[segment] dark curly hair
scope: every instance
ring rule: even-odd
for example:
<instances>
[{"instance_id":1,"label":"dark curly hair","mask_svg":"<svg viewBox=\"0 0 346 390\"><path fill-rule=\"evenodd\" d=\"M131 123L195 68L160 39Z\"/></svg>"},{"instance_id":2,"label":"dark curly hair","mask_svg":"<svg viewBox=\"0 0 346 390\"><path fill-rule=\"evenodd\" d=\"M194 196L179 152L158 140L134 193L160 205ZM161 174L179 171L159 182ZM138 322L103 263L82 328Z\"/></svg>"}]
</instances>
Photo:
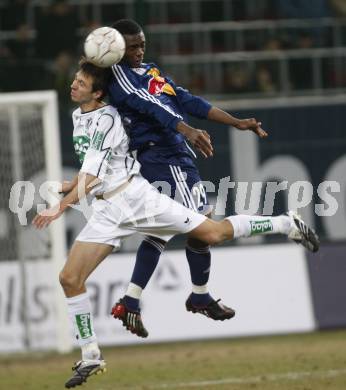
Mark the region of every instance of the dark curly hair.
<instances>
[{"instance_id":1,"label":"dark curly hair","mask_svg":"<svg viewBox=\"0 0 346 390\"><path fill-rule=\"evenodd\" d=\"M121 19L113 23L112 27L117 30L122 34L129 35L135 35L140 33L143 31L141 26L135 21L130 19Z\"/></svg>"},{"instance_id":2,"label":"dark curly hair","mask_svg":"<svg viewBox=\"0 0 346 390\"><path fill-rule=\"evenodd\" d=\"M92 91L95 92L101 90L102 94L98 100L100 101L107 95L108 91L107 87L110 80L112 76L112 72L110 68L102 68L95 65L90 62L88 62L86 58L82 57L79 63L79 69L82 73L91 77L93 81L92 84Z\"/></svg>"}]
</instances>

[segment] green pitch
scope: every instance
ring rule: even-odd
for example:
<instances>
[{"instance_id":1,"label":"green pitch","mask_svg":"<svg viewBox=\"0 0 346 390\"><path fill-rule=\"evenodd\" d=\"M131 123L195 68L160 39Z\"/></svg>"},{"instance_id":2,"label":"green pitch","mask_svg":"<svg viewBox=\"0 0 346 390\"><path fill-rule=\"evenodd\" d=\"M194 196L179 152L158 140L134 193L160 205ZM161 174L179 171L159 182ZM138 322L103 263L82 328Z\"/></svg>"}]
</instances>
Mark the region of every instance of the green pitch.
<instances>
[{"instance_id":1,"label":"green pitch","mask_svg":"<svg viewBox=\"0 0 346 390\"><path fill-rule=\"evenodd\" d=\"M87 390L148 390L152 389L209 390L346 390L346 330L311 334L209 341L107 348L102 349L107 363L107 373L92 377L81 388ZM36 354L29 356L0 357L0 388L14 390L55 390L64 388L64 383L71 373L71 364L80 357L78 352L64 356L53 354Z\"/></svg>"}]
</instances>

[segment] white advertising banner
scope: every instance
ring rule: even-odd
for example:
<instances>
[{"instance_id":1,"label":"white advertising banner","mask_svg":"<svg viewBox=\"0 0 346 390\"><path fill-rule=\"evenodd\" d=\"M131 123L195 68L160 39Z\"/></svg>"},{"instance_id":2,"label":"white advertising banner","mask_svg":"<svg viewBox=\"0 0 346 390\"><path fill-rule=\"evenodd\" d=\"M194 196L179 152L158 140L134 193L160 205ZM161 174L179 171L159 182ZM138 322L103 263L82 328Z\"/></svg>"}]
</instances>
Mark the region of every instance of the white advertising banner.
<instances>
[{"instance_id":1,"label":"white advertising banner","mask_svg":"<svg viewBox=\"0 0 346 390\"><path fill-rule=\"evenodd\" d=\"M87 284L92 303L96 332L101 345L152 342L205 338L224 337L310 331L315 328L304 250L294 244L274 245L224 248L212 249L212 262L210 282L210 291L215 298L222 298L223 302L236 310L236 317L228 321L217 322L198 314L188 313L185 309L185 301L191 291L189 271L184 251L168 251L163 254L156 272L143 294L142 303L142 315L144 323L149 332L148 339L143 340L126 331L118 320L114 320L109 314L112 306L124 293L134 265L135 254L114 254L102 263L89 279ZM27 271L29 278L28 299L30 303L30 331L33 338L32 345L36 348L52 348L55 344L54 331L55 327L51 269L49 263L44 261L31 264ZM21 313L20 281L18 263L0 263L0 351L20 350L23 346L23 327Z\"/></svg>"},{"instance_id":2,"label":"white advertising banner","mask_svg":"<svg viewBox=\"0 0 346 390\"><path fill-rule=\"evenodd\" d=\"M26 334L24 325L23 314L24 307L26 306L29 326L30 347L34 349L51 349L56 347L56 326L53 287L54 277L51 264L47 261L43 261L27 262L25 271L27 287L26 295L24 300L20 266L19 262L10 261L12 262L0 262L0 352L21 351L25 349L25 338Z\"/></svg>"},{"instance_id":3,"label":"white advertising banner","mask_svg":"<svg viewBox=\"0 0 346 390\"><path fill-rule=\"evenodd\" d=\"M185 309L185 301L191 291L189 271L184 251L168 251L163 254L158 268L143 295L142 319L149 332L148 342L247 335L309 331L315 328L312 305L304 252L301 248L295 245L274 245L213 249L210 283L210 291L215 298L220 298L228 305L236 310L236 318L222 322L217 322L198 314L189 313ZM133 259L128 259L129 255L123 256L115 256L103 263L90 279L89 290L97 308L95 319L95 325L100 341L104 344L135 342L134 336L125 330L120 323L107 316L107 311L115 299L122 296L134 263Z\"/></svg>"}]
</instances>

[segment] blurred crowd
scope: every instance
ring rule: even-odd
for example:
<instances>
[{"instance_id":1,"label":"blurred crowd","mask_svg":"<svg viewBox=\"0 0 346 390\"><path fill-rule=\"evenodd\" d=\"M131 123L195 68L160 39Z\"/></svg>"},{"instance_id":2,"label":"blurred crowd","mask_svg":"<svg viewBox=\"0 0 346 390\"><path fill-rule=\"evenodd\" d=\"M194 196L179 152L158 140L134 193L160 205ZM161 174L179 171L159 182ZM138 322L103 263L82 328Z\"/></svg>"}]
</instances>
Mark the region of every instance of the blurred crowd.
<instances>
[{"instance_id":1,"label":"blurred crowd","mask_svg":"<svg viewBox=\"0 0 346 390\"><path fill-rule=\"evenodd\" d=\"M1 0L0 8L0 91L33 90L55 88L58 92L62 103L67 103L70 82L77 59L82 53L81 43L89 31L96 27L124 17L136 18L144 27L162 23L168 24L197 22L232 21L295 19L306 19L328 17L342 18L346 16L346 0L196 0L187 2L180 0L161 2L138 0L133 1L99 2L95 18L95 2L60 0L42 1L36 0ZM251 91L274 93L281 87L278 78L277 63L262 61L251 67L247 67L242 64L224 64L223 71L222 93L245 93ZM267 35L261 38L254 32L245 33L244 50L280 51L290 49L307 49L317 47L327 47L332 44L332 32L314 28L297 30L293 35L284 31L280 34ZM311 62L307 59L290 60L289 66L294 68L292 83L298 89L308 88L311 83ZM235 49L226 45L218 31L211 35L211 52L231 51ZM194 93L205 92L206 84L202 74L197 71L190 77L190 87ZM150 59L160 62L160 56L165 54L155 42L150 46L151 36L148 32L148 47ZM191 37L184 37L178 54L190 54L192 45ZM333 83L333 74L327 74L327 82ZM194 7L198 1L198 8Z\"/></svg>"}]
</instances>

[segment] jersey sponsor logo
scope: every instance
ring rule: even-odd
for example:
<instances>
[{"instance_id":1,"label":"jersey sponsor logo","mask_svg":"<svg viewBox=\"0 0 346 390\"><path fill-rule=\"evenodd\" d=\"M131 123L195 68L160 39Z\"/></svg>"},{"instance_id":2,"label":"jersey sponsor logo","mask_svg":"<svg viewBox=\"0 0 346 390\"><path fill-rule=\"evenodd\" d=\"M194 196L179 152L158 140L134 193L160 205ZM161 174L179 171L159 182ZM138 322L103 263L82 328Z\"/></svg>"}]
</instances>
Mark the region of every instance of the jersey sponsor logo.
<instances>
[{"instance_id":1,"label":"jersey sponsor logo","mask_svg":"<svg viewBox=\"0 0 346 390\"><path fill-rule=\"evenodd\" d=\"M152 68L150 68L147 73L149 75L153 76L154 78L160 76L160 72L158 68L154 67Z\"/></svg>"},{"instance_id":2,"label":"jersey sponsor logo","mask_svg":"<svg viewBox=\"0 0 346 390\"><path fill-rule=\"evenodd\" d=\"M268 219L269 220L257 221L250 221L251 229L251 235L254 235L263 233L273 231L273 227L272 222Z\"/></svg>"},{"instance_id":3,"label":"jersey sponsor logo","mask_svg":"<svg viewBox=\"0 0 346 390\"><path fill-rule=\"evenodd\" d=\"M86 136L74 136L73 139L74 148L76 153L78 157L80 162L83 163L85 155L90 145L90 138Z\"/></svg>"},{"instance_id":4,"label":"jersey sponsor logo","mask_svg":"<svg viewBox=\"0 0 346 390\"><path fill-rule=\"evenodd\" d=\"M160 71L156 68L151 68L147 73L147 74L152 76L149 81L148 84L148 90L150 94L157 96L161 95L161 93L165 93L169 95L176 95L176 94L173 88L170 84L168 84L164 78L160 76Z\"/></svg>"},{"instance_id":5,"label":"jersey sponsor logo","mask_svg":"<svg viewBox=\"0 0 346 390\"><path fill-rule=\"evenodd\" d=\"M76 321L81 338L84 339L88 338L92 336L91 323L90 317L90 313L86 313L84 314L77 314L76 317Z\"/></svg>"},{"instance_id":6,"label":"jersey sponsor logo","mask_svg":"<svg viewBox=\"0 0 346 390\"><path fill-rule=\"evenodd\" d=\"M111 150L108 150L106 156L106 158L105 158L108 163L110 163L110 162L112 158L112 154ZM115 155L118 153L114 152Z\"/></svg>"},{"instance_id":7,"label":"jersey sponsor logo","mask_svg":"<svg viewBox=\"0 0 346 390\"><path fill-rule=\"evenodd\" d=\"M167 105L162 103L159 99L155 98L155 96L150 94L148 90L144 88L136 88L131 82L128 78L121 66L115 65L112 68L117 83L122 90L122 93L130 94L133 93L137 95L141 99L147 102L149 101L159 106L171 114L180 119L183 119L181 115L178 114ZM145 81L147 81L147 77L145 77Z\"/></svg>"},{"instance_id":8,"label":"jersey sponsor logo","mask_svg":"<svg viewBox=\"0 0 346 390\"><path fill-rule=\"evenodd\" d=\"M92 142L92 147L97 150L101 150L103 142L105 135L105 133L98 131L96 131L93 137Z\"/></svg>"},{"instance_id":9,"label":"jersey sponsor logo","mask_svg":"<svg viewBox=\"0 0 346 390\"><path fill-rule=\"evenodd\" d=\"M159 76L155 77L153 77L149 80L148 85L148 89L149 93L156 96L160 96L163 92L169 95L176 95L176 94L173 88L170 84L166 83L165 79Z\"/></svg>"}]
</instances>

